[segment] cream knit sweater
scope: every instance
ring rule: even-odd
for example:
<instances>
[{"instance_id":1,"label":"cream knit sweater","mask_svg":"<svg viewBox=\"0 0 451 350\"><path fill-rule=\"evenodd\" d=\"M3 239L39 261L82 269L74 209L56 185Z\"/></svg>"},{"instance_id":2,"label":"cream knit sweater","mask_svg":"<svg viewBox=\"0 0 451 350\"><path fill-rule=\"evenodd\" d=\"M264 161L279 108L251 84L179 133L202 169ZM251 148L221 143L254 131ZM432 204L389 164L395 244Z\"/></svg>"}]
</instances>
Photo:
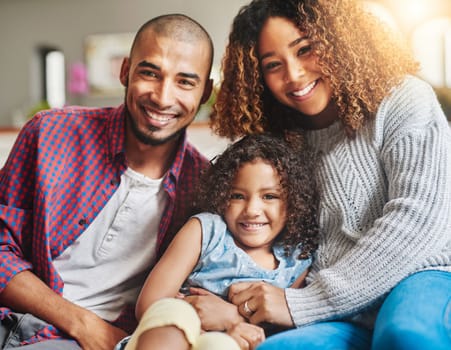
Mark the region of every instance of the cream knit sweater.
<instances>
[{"instance_id":1,"label":"cream knit sweater","mask_svg":"<svg viewBox=\"0 0 451 350\"><path fill-rule=\"evenodd\" d=\"M321 229L320 245L307 281L308 285L302 289L286 289L286 297L294 323L298 326L325 320L351 318L369 327L374 324L374 317L382 299L400 280L417 271L432 269L451 271L451 134L449 126L431 87L417 78L409 77L381 103L375 119L370 121L358 134L354 141L346 138L340 124L336 123L325 129L308 132L309 143L320 152L318 177L322 196L319 221Z\"/></svg>"}]
</instances>

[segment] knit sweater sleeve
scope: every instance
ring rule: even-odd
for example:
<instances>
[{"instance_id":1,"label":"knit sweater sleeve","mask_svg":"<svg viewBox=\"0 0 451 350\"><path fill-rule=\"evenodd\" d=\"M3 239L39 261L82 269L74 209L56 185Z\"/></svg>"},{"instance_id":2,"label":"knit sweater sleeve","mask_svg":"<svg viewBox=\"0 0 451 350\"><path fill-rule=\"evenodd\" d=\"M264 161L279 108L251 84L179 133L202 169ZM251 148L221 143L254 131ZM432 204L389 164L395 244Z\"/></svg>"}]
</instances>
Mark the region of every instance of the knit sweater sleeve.
<instances>
[{"instance_id":1,"label":"knit sweater sleeve","mask_svg":"<svg viewBox=\"0 0 451 350\"><path fill-rule=\"evenodd\" d=\"M286 297L294 323L299 326L320 321L342 318L358 314L373 305L388 293L400 280L417 271L436 268L449 271L451 264L451 139L449 126L431 88L416 78L410 78L382 103L375 122L372 137L380 146L376 153L373 147L360 148L376 154L384 176L385 190L378 215L353 243L345 248L338 243L345 241L345 233L338 228L336 233L324 232L330 256L336 256L331 264L324 263L314 274L308 286L302 289L286 289ZM358 161L369 164L377 157L361 155ZM364 191L377 192L376 185L367 183ZM341 174L334 174L328 181L347 181L343 178L336 179ZM333 234L343 238L327 236Z\"/></svg>"}]
</instances>

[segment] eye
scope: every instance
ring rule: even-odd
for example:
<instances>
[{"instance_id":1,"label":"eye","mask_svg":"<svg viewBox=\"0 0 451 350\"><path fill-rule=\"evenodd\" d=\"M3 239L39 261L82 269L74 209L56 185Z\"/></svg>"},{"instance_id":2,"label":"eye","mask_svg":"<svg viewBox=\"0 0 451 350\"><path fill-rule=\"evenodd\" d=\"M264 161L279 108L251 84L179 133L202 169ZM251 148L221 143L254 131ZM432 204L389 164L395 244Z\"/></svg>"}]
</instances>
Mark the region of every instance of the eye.
<instances>
[{"instance_id":1,"label":"eye","mask_svg":"<svg viewBox=\"0 0 451 350\"><path fill-rule=\"evenodd\" d=\"M140 74L146 77L151 78L158 78L157 72L156 74L154 71L148 70L143 70L139 72L141 73Z\"/></svg>"},{"instance_id":2,"label":"eye","mask_svg":"<svg viewBox=\"0 0 451 350\"><path fill-rule=\"evenodd\" d=\"M192 81L188 79L183 79L179 81L179 84L186 88L191 88L196 86L197 85L195 81Z\"/></svg>"},{"instance_id":3,"label":"eye","mask_svg":"<svg viewBox=\"0 0 451 350\"><path fill-rule=\"evenodd\" d=\"M270 200L279 199L280 197L280 196L276 194L268 193L269 194L264 194L263 197L264 200Z\"/></svg>"},{"instance_id":4,"label":"eye","mask_svg":"<svg viewBox=\"0 0 451 350\"><path fill-rule=\"evenodd\" d=\"M280 62L272 61L273 62L269 62L263 65L263 70L266 71L272 71L276 69L276 68L280 66Z\"/></svg>"},{"instance_id":5,"label":"eye","mask_svg":"<svg viewBox=\"0 0 451 350\"><path fill-rule=\"evenodd\" d=\"M239 193L233 193L230 195L230 199L233 200L237 200L244 199L244 195L243 195Z\"/></svg>"},{"instance_id":6,"label":"eye","mask_svg":"<svg viewBox=\"0 0 451 350\"><path fill-rule=\"evenodd\" d=\"M312 51L312 46L310 45L306 45L301 47L300 47L297 53L298 56L304 56L308 54Z\"/></svg>"}]
</instances>

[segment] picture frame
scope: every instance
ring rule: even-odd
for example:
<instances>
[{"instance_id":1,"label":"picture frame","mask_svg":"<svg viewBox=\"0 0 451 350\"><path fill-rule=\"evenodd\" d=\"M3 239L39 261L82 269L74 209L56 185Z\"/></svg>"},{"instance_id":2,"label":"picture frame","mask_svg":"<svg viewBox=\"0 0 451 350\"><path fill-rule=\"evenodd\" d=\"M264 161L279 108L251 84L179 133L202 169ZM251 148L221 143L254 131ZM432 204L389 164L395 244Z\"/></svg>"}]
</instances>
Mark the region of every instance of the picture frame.
<instances>
[{"instance_id":1,"label":"picture frame","mask_svg":"<svg viewBox=\"0 0 451 350\"><path fill-rule=\"evenodd\" d=\"M123 58L128 57L135 33L117 33L115 34L94 34L86 37L84 45L88 84L89 86L89 94L93 96L110 97L115 97L123 95L124 89L119 78L120 70Z\"/></svg>"}]
</instances>

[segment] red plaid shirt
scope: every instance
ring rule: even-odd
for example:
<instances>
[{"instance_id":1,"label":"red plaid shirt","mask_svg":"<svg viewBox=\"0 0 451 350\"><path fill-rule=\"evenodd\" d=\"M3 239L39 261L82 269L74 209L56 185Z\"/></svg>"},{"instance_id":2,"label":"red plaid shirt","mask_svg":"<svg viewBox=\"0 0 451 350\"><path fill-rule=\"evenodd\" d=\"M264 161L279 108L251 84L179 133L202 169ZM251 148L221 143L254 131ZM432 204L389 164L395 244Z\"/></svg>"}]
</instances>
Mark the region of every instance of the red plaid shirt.
<instances>
[{"instance_id":1,"label":"red plaid shirt","mask_svg":"<svg viewBox=\"0 0 451 350\"><path fill-rule=\"evenodd\" d=\"M24 270L31 270L58 294L62 294L63 282L53 266L52 260L58 256L82 234L109 200L119 186L121 174L126 170L124 150L125 118L124 107L114 108L91 108L71 107L40 112L25 125L21 131L5 165L0 171L0 293L16 274ZM193 212L192 201L201 171L208 165L208 161L186 141L186 134L179 147L173 164L163 182L168 201L158 230L158 250L160 255L178 230ZM115 324L129 332L133 330L136 324L134 317L134 305L128 305ZM50 325L26 343L60 336L58 330ZM1 306L0 320L10 311Z\"/></svg>"}]
</instances>

